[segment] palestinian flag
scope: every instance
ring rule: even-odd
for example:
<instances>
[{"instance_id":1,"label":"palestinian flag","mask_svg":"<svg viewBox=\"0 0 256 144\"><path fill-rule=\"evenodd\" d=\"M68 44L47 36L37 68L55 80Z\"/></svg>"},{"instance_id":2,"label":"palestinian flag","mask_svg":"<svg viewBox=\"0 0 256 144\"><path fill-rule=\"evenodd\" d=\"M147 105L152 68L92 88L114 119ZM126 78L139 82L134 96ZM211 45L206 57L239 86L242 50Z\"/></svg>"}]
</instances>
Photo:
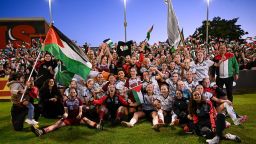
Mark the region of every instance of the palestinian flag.
<instances>
[{"instance_id":1,"label":"palestinian flag","mask_svg":"<svg viewBox=\"0 0 256 144\"><path fill-rule=\"evenodd\" d=\"M144 99L141 91L142 87L142 85L139 85L132 88L132 93L137 104L141 104L144 103Z\"/></svg>"},{"instance_id":2,"label":"palestinian flag","mask_svg":"<svg viewBox=\"0 0 256 144\"><path fill-rule=\"evenodd\" d=\"M59 84L63 86L69 86L70 82L73 78L75 75L74 73L68 71L66 67L63 65L58 65L55 70L56 71L55 76L55 78L58 83Z\"/></svg>"},{"instance_id":3,"label":"palestinian flag","mask_svg":"<svg viewBox=\"0 0 256 144\"><path fill-rule=\"evenodd\" d=\"M149 41L151 34L152 30L153 32L153 26L154 26L153 24L149 30L148 30L146 38L148 42Z\"/></svg>"},{"instance_id":4,"label":"palestinian flag","mask_svg":"<svg viewBox=\"0 0 256 144\"><path fill-rule=\"evenodd\" d=\"M108 44L110 48L114 48L115 46L115 45L111 39L109 38L103 41L103 42Z\"/></svg>"},{"instance_id":5,"label":"palestinian flag","mask_svg":"<svg viewBox=\"0 0 256 144\"><path fill-rule=\"evenodd\" d=\"M72 73L79 75L84 79L86 79L88 74L89 74L92 66L87 57L81 49L77 46L67 37L62 33L55 27L51 26L49 29L44 42L44 46L43 51L46 51L50 53L57 59L61 60L66 67L66 70Z\"/></svg>"}]
</instances>

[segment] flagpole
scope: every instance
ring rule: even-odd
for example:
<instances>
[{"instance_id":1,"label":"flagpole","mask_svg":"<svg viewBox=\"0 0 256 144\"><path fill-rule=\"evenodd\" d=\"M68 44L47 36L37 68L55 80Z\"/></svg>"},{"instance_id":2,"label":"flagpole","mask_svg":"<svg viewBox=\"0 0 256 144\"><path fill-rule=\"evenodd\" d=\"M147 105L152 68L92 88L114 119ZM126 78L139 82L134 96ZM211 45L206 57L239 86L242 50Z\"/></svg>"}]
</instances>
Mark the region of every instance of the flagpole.
<instances>
[{"instance_id":1,"label":"flagpole","mask_svg":"<svg viewBox=\"0 0 256 144\"><path fill-rule=\"evenodd\" d=\"M51 0L48 1L49 5L49 9L50 21L51 25L53 22L52 13Z\"/></svg>"},{"instance_id":2,"label":"flagpole","mask_svg":"<svg viewBox=\"0 0 256 144\"><path fill-rule=\"evenodd\" d=\"M207 13L206 26L206 43L205 41L206 45L206 50L208 55L209 53L209 47L208 43L209 39L208 41L209 37L209 8L210 0L207 0Z\"/></svg>"},{"instance_id":3,"label":"flagpole","mask_svg":"<svg viewBox=\"0 0 256 144\"><path fill-rule=\"evenodd\" d=\"M124 0L124 23L125 37L125 42L127 42L127 25L126 12L126 0Z\"/></svg>"},{"instance_id":4,"label":"flagpole","mask_svg":"<svg viewBox=\"0 0 256 144\"><path fill-rule=\"evenodd\" d=\"M31 77L36 65L39 58L41 54L41 49L36 59L36 61L35 61L32 69L27 81L30 81ZM26 91L27 89L27 85L25 84L24 92L22 93L22 97L21 97L20 101L21 103L23 99Z\"/></svg>"},{"instance_id":5,"label":"flagpole","mask_svg":"<svg viewBox=\"0 0 256 144\"><path fill-rule=\"evenodd\" d=\"M27 81L30 81L31 77L36 65L39 58L41 54L41 49L36 59L36 61L35 61L32 69L28 79ZM49 8L50 22L50 27L53 23L52 13L51 2L53 1L49 0L48 0ZM20 101L21 103L23 99L26 91L27 89L27 85L25 84L24 92L23 93L21 97Z\"/></svg>"}]
</instances>

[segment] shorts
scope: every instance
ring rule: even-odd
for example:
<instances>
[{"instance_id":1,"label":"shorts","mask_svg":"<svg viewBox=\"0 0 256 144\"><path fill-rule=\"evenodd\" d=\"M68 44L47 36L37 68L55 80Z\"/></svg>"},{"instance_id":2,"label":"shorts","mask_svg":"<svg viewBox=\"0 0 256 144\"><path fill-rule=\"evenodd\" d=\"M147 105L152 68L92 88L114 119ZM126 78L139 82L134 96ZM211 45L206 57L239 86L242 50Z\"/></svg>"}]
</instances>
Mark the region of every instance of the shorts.
<instances>
[{"instance_id":1,"label":"shorts","mask_svg":"<svg viewBox=\"0 0 256 144\"><path fill-rule=\"evenodd\" d=\"M65 118L67 119L63 119L63 121L65 124L66 125L79 125L81 120L82 119L70 118Z\"/></svg>"},{"instance_id":2,"label":"shorts","mask_svg":"<svg viewBox=\"0 0 256 144\"><path fill-rule=\"evenodd\" d=\"M143 110L144 114L145 112L145 117L148 118L150 118L151 120L152 116L152 112L156 111L154 110Z\"/></svg>"}]
</instances>

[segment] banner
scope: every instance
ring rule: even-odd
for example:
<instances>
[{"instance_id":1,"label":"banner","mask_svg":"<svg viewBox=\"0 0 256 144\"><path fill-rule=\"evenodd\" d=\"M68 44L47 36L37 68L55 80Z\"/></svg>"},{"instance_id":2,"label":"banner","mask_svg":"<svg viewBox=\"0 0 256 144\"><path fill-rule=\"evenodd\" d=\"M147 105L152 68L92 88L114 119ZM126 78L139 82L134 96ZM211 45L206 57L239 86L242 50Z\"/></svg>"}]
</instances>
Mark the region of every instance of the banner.
<instances>
[{"instance_id":1,"label":"banner","mask_svg":"<svg viewBox=\"0 0 256 144\"><path fill-rule=\"evenodd\" d=\"M48 25L46 21L42 18L9 18L11 19L5 18L0 18L0 49L3 49L7 47L7 45L11 45L15 48L23 48L21 47L31 48L32 44L32 40L33 38L37 38L44 37L48 30Z\"/></svg>"},{"instance_id":2,"label":"banner","mask_svg":"<svg viewBox=\"0 0 256 144\"><path fill-rule=\"evenodd\" d=\"M8 78L6 77L2 78L0 78L0 99L10 99L11 97L11 95L9 87L7 86Z\"/></svg>"}]
</instances>

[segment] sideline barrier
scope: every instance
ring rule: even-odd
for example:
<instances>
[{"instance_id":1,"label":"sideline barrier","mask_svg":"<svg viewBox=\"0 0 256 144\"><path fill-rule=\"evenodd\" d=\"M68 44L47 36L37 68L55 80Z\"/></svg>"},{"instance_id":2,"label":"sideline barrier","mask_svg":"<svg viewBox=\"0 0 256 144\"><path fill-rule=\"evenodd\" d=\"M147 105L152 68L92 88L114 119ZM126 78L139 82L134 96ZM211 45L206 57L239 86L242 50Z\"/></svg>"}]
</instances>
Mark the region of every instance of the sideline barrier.
<instances>
[{"instance_id":1,"label":"sideline barrier","mask_svg":"<svg viewBox=\"0 0 256 144\"><path fill-rule=\"evenodd\" d=\"M11 95L9 87L7 86L8 78L6 77L2 78L0 78L0 99L10 99Z\"/></svg>"},{"instance_id":2,"label":"sideline barrier","mask_svg":"<svg viewBox=\"0 0 256 144\"><path fill-rule=\"evenodd\" d=\"M236 80L236 86L234 88L235 91L253 90L255 90L256 92L256 70L241 70L239 73L239 78L237 82ZM246 94L246 91L245 92Z\"/></svg>"}]
</instances>

